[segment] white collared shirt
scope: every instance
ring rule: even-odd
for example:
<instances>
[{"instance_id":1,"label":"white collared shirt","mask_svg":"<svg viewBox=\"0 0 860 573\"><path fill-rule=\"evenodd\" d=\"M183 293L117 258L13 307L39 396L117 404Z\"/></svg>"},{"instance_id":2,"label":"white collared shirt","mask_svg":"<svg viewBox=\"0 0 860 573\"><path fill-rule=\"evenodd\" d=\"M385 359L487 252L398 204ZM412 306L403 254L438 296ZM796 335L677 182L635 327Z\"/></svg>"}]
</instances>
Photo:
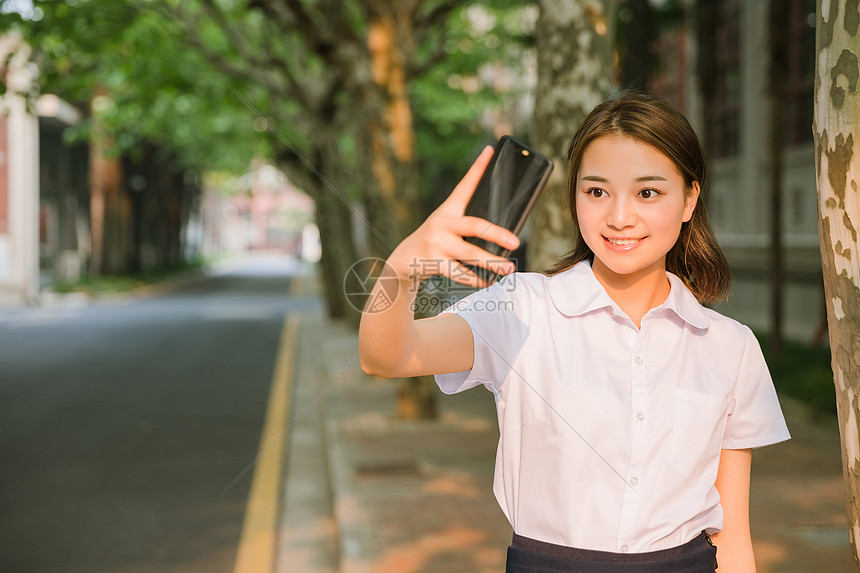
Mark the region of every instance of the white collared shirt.
<instances>
[{"instance_id":1,"label":"white collared shirt","mask_svg":"<svg viewBox=\"0 0 860 573\"><path fill-rule=\"evenodd\" d=\"M459 301L444 312L456 312L470 324L474 341L474 362L471 370L435 376L442 391L451 394L482 384L495 395L500 433L493 484L496 497L516 534L551 543L611 552L644 552L676 547L706 530L711 533L722 529L723 515L715 483L721 449L757 448L790 438L759 344L748 327L701 305L677 276L667 273L672 288L666 301L643 316L639 330L599 284L587 261L552 277L537 273L516 273Z\"/></svg>"}]
</instances>

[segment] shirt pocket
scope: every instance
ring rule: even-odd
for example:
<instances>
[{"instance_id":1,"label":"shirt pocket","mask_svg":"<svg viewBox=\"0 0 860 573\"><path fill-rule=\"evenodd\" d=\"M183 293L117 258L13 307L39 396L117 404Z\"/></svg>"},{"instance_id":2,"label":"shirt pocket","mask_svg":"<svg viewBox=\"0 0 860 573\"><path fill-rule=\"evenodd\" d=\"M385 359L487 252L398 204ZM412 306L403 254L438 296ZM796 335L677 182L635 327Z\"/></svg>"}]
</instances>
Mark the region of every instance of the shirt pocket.
<instances>
[{"instance_id":1,"label":"shirt pocket","mask_svg":"<svg viewBox=\"0 0 860 573\"><path fill-rule=\"evenodd\" d=\"M685 389L675 389L673 423L668 460L671 467L684 479L688 486L708 481L715 482L718 472L722 438L729 404L729 400Z\"/></svg>"}]
</instances>

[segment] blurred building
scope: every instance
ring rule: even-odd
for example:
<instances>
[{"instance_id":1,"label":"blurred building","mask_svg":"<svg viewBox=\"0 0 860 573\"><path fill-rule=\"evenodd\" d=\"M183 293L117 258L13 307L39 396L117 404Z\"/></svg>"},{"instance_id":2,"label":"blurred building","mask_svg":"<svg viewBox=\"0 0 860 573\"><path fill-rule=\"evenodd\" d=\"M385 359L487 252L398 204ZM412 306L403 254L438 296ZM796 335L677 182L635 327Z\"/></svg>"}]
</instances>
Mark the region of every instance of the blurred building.
<instances>
[{"instance_id":1,"label":"blurred building","mask_svg":"<svg viewBox=\"0 0 860 573\"><path fill-rule=\"evenodd\" d=\"M731 300L715 308L729 315L740 317L754 329L769 329L769 255L771 210L769 200L770 133L768 100L769 56L768 3L737 0L716 0L718 16L713 23L713 49L698 59L696 39L690 19L663 31L656 45L660 65L649 82L649 90L685 111L700 135L704 134L711 165L709 208L712 222L733 270L733 286ZM784 324L787 336L808 342L826 321L817 226L817 201L812 132L815 28L815 0L784 0L790 23L788 32L789 68L785 83L785 111L783 157L782 215L785 270ZM702 64L707 66L712 88L705 99L698 88L697 75Z\"/></svg>"},{"instance_id":2,"label":"blurred building","mask_svg":"<svg viewBox=\"0 0 860 573\"><path fill-rule=\"evenodd\" d=\"M302 243L309 241L319 241L307 227L313 218L314 206L312 199L292 184L285 175L273 166L258 160L245 175L230 181L220 187L208 186L204 192L199 231L203 252L208 254L257 250L277 251L302 257L304 253L313 253L318 246Z\"/></svg>"},{"instance_id":3,"label":"blurred building","mask_svg":"<svg viewBox=\"0 0 860 573\"><path fill-rule=\"evenodd\" d=\"M66 145L63 135L66 129L79 123L83 119L80 111L54 94L41 96L37 106L39 137L39 254L40 287L57 280L77 281L85 272L90 250L88 159L89 150L87 144Z\"/></svg>"},{"instance_id":4,"label":"blurred building","mask_svg":"<svg viewBox=\"0 0 860 573\"><path fill-rule=\"evenodd\" d=\"M109 153L110 136L95 143L72 143L68 131L85 119L81 110L53 94L33 95L37 71L30 59L30 48L14 32L0 36L0 72L9 90L0 98L0 302L36 302L42 289L57 281L75 281L89 274L122 274L176 267L200 254L192 229L200 204L199 174L181 167L173 156L155 144L141 142L133 156Z\"/></svg>"},{"instance_id":5,"label":"blurred building","mask_svg":"<svg viewBox=\"0 0 860 573\"><path fill-rule=\"evenodd\" d=\"M28 113L28 101L15 93L28 90L33 78L33 71L28 64L29 54L16 34L0 36L0 61L5 62L4 77L8 91L0 100L0 301L18 302L31 300L37 297L39 277L38 261L39 131L37 118Z\"/></svg>"},{"instance_id":6,"label":"blurred building","mask_svg":"<svg viewBox=\"0 0 860 573\"><path fill-rule=\"evenodd\" d=\"M9 93L3 99L4 113L0 115L0 298L15 302L36 300L40 288L56 279L77 280L84 271L90 246L89 227L88 151L87 145L66 146L63 141L63 130L82 121L80 111L54 94L41 95L35 103L35 114L30 113L24 97Z\"/></svg>"}]
</instances>

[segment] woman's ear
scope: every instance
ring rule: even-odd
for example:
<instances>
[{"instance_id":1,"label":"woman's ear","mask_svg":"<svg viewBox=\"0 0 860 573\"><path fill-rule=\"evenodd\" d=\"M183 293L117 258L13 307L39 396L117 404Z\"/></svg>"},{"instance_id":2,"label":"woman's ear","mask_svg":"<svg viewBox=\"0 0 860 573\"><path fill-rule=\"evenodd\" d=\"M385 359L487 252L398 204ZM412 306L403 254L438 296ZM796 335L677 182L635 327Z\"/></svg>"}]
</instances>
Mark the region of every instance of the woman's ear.
<instances>
[{"instance_id":1,"label":"woman's ear","mask_svg":"<svg viewBox=\"0 0 860 573\"><path fill-rule=\"evenodd\" d=\"M697 203L700 193L700 185L698 181L693 181L689 193L687 194L684 212L683 215L682 222L687 222L691 219Z\"/></svg>"}]
</instances>

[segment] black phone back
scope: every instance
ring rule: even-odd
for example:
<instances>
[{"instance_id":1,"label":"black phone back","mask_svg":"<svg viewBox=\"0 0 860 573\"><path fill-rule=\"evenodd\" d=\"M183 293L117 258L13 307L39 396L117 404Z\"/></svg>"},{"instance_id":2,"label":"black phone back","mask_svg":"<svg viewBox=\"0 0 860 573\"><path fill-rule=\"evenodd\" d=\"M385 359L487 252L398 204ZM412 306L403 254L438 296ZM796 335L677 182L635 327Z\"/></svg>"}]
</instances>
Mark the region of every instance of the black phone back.
<instances>
[{"instance_id":1,"label":"black phone back","mask_svg":"<svg viewBox=\"0 0 860 573\"><path fill-rule=\"evenodd\" d=\"M493 156L477 186L464 214L470 216L480 217L505 228L519 235L532 208L540 192L545 185L553 168L553 164L549 159L520 142L508 136L503 136L496 145ZM467 237L465 239L501 258L509 257L510 251L479 237ZM492 282L496 278L495 274L482 268L477 268L473 265L467 265L481 277Z\"/></svg>"}]
</instances>

